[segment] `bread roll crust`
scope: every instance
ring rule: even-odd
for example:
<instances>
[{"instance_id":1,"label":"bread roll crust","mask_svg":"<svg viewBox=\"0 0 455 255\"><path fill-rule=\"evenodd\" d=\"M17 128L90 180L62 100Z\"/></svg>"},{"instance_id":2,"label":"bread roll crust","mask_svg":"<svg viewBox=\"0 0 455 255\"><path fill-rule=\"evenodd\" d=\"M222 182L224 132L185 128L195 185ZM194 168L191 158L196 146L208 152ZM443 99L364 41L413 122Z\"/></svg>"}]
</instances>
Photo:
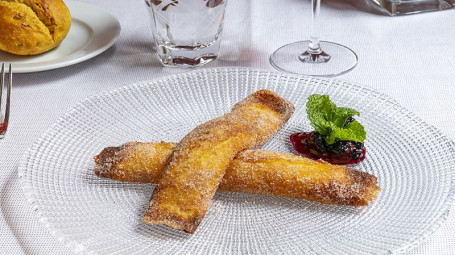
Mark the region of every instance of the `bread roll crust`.
<instances>
[{"instance_id":1,"label":"bread roll crust","mask_svg":"<svg viewBox=\"0 0 455 255\"><path fill-rule=\"evenodd\" d=\"M63 1L59 0L0 0L0 50L19 55L36 55L50 50L58 46L68 33L71 25L71 16L69 11Z\"/></svg>"}]
</instances>

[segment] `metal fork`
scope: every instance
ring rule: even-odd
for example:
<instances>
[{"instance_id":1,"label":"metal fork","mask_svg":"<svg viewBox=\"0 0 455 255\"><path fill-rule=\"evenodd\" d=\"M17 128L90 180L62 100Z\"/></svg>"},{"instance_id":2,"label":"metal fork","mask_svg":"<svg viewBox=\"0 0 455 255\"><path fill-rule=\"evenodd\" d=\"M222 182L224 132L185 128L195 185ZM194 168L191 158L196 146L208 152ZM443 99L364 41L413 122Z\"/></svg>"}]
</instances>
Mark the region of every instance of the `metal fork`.
<instances>
[{"instance_id":1,"label":"metal fork","mask_svg":"<svg viewBox=\"0 0 455 255\"><path fill-rule=\"evenodd\" d=\"M5 81L5 65L3 62L1 67L0 88L0 139L4 138L8 126L10 107L10 98L12 86L12 64L9 64L9 70L8 81ZM6 88L6 98L5 109L4 114L2 110L3 102L3 90L5 86Z\"/></svg>"}]
</instances>

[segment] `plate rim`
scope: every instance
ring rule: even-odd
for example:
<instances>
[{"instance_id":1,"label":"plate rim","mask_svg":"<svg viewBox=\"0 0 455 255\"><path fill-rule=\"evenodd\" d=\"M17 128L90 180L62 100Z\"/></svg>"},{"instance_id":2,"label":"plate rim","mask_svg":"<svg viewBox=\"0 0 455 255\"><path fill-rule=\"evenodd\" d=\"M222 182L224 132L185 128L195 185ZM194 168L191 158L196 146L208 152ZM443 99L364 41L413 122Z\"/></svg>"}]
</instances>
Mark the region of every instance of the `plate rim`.
<instances>
[{"instance_id":1,"label":"plate rim","mask_svg":"<svg viewBox=\"0 0 455 255\"><path fill-rule=\"evenodd\" d=\"M382 95L387 101L395 104L410 116L424 125L425 129L430 129L437 134L441 136L450 148L450 150L455 156L455 142L444 133L437 128L423 120L417 115L403 106L390 96L368 86L360 85L357 83L329 77L317 77L286 73L257 68L243 67L217 67L213 68L207 68L158 77L158 78L140 81L121 86L117 88L102 91L93 95L86 97L70 107L67 111L54 121L52 125L28 148L20 158L18 165L18 175L21 187L27 201L31 205L33 210L39 221L43 223L53 236L60 241L66 246L77 253L83 253L88 251L77 242L69 240L67 236L59 233L58 229L54 227L42 213L39 208L31 186L26 178L25 171L28 160L32 151L36 150L41 142L50 135L52 130L68 117L70 116L71 112L82 107L85 103L97 98L118 93L122 91L143 86L158 86L165 81L174 79L182 76L195 75L206 72L239 72L243 71L248 72L256 72L271 75L283 76L300 79L312 79L347 83L357 88L366 89L370 92ZM441 215L427 231L423 233L413 240L408 240L402 243L403 245L392 250L386 250L390 253L402 252L407 251L421 243L429 237L446 222L455 198L455 172L453 169L450 174L451 178L449 191L442 205Z\"/></svg>"},{"instance_id":2,"label":"plate rim","mask_svg":"<svg viewBox=\"0 0 455 255\"><path fill-rule=\"evenodd\" d=\"M95 57L109 49L119 38L121 31L121 25L119 21L115 16L95 5L84 2L66 0L65 4L70 11L72 17L72 21L77 20L83 20L79 18L80 11L85 8L95 11L105 18L109 19L115 30L110 39L109 37L106 43L98 46L93 50L78 57L72 58L67 58L79 52L84 52L85 49L92 45L96 38L92 37L79 49L67 55L63 55L49 60L33 63L16 63L9 61L9 62L13 63L13 67L14 73L32 73L53 70L77 64ZM93 31L93 24L85 21L83 22ZM48 62L55 62L50 64L45 64ZM28 66L30 64L34 65ZM22 67L21 65L26 65Z\"/></svg>"}]
</instances>

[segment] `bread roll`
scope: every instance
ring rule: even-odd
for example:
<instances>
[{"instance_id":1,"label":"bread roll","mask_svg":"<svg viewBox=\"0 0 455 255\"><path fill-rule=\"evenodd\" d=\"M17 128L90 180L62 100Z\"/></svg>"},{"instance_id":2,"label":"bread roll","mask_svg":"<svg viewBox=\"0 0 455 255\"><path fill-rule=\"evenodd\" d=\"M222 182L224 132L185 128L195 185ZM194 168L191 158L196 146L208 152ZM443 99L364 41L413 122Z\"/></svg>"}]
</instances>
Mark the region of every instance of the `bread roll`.
<instances>
[{"instance_id":1,"label":"bread roll","mask_svg":"<svg viewBox=\"0 0 455 255\"><path fill-rule=\"evenodd\" d=\"M42 53L54 48L66 37L71 25L71 16L69 11L63 1L59 0L0 0L0 50L19 55L34 55Z\"/></svg>"}]
</instances>

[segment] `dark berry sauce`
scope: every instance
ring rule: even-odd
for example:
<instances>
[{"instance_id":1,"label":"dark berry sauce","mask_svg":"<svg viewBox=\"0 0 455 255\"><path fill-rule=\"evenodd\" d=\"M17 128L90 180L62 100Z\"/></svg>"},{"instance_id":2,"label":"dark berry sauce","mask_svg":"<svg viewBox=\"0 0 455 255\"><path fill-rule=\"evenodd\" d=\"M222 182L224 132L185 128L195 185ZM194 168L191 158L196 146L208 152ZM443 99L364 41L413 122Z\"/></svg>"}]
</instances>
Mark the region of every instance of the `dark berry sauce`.
<instances>
[{"instance_id":1,"label":"dark berry sauce","mask_svg":"<svg viewBox=\"0 0 455 255\"><path fill-rule=\"evenodd\" d=\"M362 143L353 141L341 141L337 140L335 143L330 145L325 142L325 137L317 132L303 132L301 133L295 133L290 136L290 140L295 150L299 153L305 156L316 160L321 159L332 164L355 164L360 162L365 159L366 149Z\"/></svg>"}]
</instances>

